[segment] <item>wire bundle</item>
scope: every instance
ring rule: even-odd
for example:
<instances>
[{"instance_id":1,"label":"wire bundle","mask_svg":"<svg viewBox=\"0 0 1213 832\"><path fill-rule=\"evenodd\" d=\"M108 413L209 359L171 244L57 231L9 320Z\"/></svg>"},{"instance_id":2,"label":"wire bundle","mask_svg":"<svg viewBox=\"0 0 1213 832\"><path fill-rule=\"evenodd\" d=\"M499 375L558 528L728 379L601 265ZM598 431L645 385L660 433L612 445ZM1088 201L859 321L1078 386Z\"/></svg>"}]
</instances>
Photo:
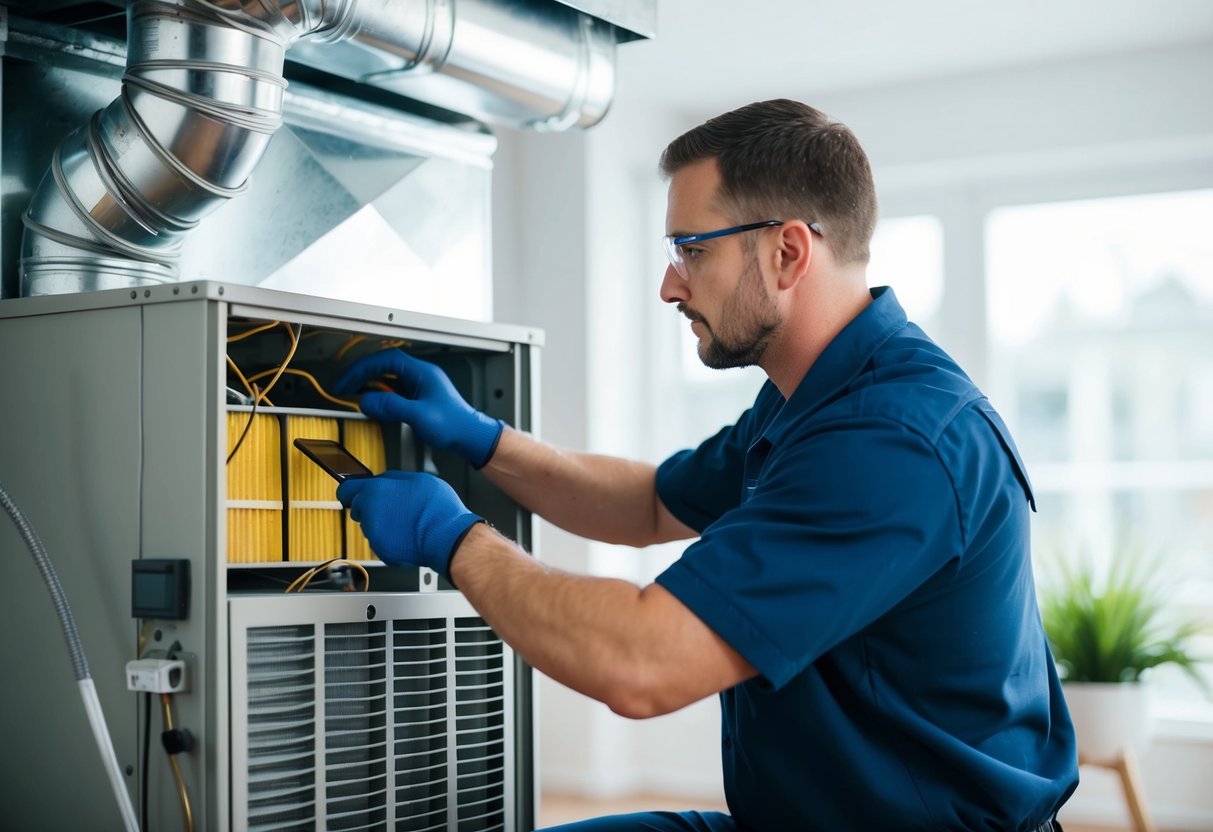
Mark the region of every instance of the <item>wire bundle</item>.
<instances>
[{"instance_id":1,"label":"wire bundle","mask_svg":"<svg viewBox=\"0 0 1213 832\"><path fill-rule=\"evenodd\" d=\"M361 420L339 420L334 417L258 412L259 405L274 405L267 395L285 374L304 378L324 400L357 411L357 403L329 395L310 372L289 366L302 340L318 335L314 330L303 336L303 327L272 320L227 337L229 345L284 326L290 338L289 348L281 364L246 375L229 354L228 366L253 403L249 412L235 411L228 413L227 497L228 501L227 560L234 563L251 563L323 560L335 556L359 560L376 560L362 532L335 499L334 481L292 446L295 438L343 439L347 448L378 474L387 468L382 433L377 424ZM339 361L349 349L365 340L365 336L351 336L335 357ZM284 534L284 510L288 512Z\"/></svg>"}]
</instances>

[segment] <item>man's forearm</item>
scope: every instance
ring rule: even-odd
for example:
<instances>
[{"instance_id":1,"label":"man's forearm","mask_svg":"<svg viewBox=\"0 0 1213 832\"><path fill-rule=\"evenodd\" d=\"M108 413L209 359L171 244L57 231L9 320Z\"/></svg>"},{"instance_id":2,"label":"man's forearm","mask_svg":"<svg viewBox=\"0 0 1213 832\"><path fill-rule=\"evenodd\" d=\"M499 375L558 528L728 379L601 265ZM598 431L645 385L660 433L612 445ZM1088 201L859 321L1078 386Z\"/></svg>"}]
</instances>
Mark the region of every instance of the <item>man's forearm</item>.
<instances>
[{"instance_id":1,"label":"man's forearm","mask_svg":"<svg viewBox=\"0 0 1213 832\"><path fill-rule=\"evenodd\" d=\"M496 451L483 471L492 482L525 507L566 531L595 540L641 546L694 536L693 532L672 518L657 498L655 487L655 467L649 464L605 456L565 451L507 427L500 438Z\"/></svg>"},{"instance_id":2,"label":"man's forearm","mask_svg":"<svg viewBox=\"0 0 1213 832\"><path fill-rule=\"evenodd\" d=\"M451 578L491 627L533 667L559 682L604 703L625 716L640 718L669 712L732 685L754 674L754 670L673 596L656 584L643 588L621 580L573 575L541 564L482 523L470 530L450 563Z\"/></svg>"}]
</instances>

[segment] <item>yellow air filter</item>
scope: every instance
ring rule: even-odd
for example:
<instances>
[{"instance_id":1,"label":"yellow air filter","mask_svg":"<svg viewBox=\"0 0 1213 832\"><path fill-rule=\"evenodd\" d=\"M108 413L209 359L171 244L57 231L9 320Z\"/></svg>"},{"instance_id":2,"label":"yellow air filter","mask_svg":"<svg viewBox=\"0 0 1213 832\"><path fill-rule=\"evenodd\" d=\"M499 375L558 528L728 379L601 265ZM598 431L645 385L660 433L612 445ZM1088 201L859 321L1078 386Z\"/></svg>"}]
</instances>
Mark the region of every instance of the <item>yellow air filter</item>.
<instances>
[{"instance_id":1,"label":"yellow air filter","mask_svg":"<svg viewBox=\"0 0 1213 832\"><path fill-rule=\"evenodd\" d=\"M338 440L338 426L335 418L307 416L291 416L287 421L288 485L291 504L303 501L312 502L316 501L335 502L336 483L330 476L293 446L294 438L304 438Z\"/></svg>"},{"instance_id":2,"label":"yellow air filter","mask_svg":"<svg viewBox=\"0 0 1213 832\"><path fill-rule=\"evenodd\" d=\"M377 474L386 470L386 461L382 430L377 422L350 419L345 422L344 433L344 444L351 453ZM353 560L377 560L358 524L350 519L348 511L343 512L346 529L346 557Z\"/></svg>"},{"instance_id":3,"label":"yellow air filter","mask_svg":"<svg viewBox=\"0 0 1213 832\"><path fill-rule=\"evenodd\" d=\"M256 415L238 451L226 468L227 496L229 507L227 511L227 561L240 563L281 561L282 557L282 495L279 424L275 415ZM230 411L227 415L227 448L229 455L249 421L248 413Z\"/></svg>"},{"instance_id":4,"label":"yellow air filter","mask_svg":"<svg viewBox=\"0 0 1213 832\"><path fill-rule=\"evenodd\" d=\"M288 466L288 489L290 504L290 525L288 559L292 561L319 561L342 556L341 526L342 514L340 505L336 500L336 481L292 445L295 437L338 440L338 424L335 418L306 416L291 416L287 422Z\"/></svg>"},{"instance_id":5,"label":"yellow air filter","mask_svg":"<svg viewBox=\"0 0 1213 832\"><path fill-rule=\"evenodd\" d=\"M341 522L342 512L334 509L292 508L290 514L289 561L321 561L341 556Z\"/></svg>"}]
</instances>

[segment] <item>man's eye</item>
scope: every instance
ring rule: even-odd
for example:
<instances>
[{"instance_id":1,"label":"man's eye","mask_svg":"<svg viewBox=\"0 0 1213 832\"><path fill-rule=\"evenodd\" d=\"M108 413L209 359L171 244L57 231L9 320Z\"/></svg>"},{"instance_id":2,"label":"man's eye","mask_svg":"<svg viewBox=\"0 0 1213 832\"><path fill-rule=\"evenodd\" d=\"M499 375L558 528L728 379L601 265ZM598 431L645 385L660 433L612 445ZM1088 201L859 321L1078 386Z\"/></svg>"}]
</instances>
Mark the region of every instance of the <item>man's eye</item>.
<instances>
[{"instance_id":1,"label":"man's eye","mask_svg":"<svg viewBox=\"0 0 1213 832\"><path fill-rule=\"evenodd\" d=\"M681 246L682 256L687 260L695 260L706 251L702 248L694 246Z\"/></svg>"}]
</instances>

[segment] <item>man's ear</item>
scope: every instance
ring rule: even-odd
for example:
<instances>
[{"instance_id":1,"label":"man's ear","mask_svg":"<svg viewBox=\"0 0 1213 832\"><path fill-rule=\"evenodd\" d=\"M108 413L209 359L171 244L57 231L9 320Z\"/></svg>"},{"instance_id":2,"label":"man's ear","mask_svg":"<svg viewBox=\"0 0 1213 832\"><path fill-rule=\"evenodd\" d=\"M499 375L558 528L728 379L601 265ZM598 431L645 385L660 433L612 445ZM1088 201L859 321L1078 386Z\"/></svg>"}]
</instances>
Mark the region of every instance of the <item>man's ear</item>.
<instances>
[{"instance_id":1,"label":"man's ear","mask_svg":"<svg viewBox=\"0 0 1213 832\"><path fill-rule=\"evenodd\" d=\"M775 264L778 275L778 288L783 289L791 289L807 273L812 259L814 244L813 233L804 221L795 220L786 222L778 228L778 248L775 254Z\"/></svg>"}]
</instances>

